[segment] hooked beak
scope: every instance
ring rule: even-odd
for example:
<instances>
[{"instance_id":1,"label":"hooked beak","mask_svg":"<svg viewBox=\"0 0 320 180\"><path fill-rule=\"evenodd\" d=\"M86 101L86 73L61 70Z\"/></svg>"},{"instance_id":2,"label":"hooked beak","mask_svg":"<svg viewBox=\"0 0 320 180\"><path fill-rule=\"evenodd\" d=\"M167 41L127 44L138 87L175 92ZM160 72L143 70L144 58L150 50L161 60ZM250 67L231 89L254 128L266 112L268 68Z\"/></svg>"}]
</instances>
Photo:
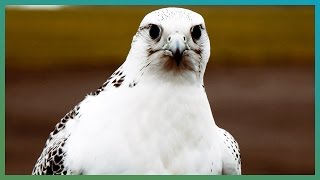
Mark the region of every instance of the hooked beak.
<instances>
[{"instance_id":1,"label":"hooked beak","mask_svg":"<svg viewBox=\"0 0 320 180\"><path fill-rule=\"evenodd\" d=\"M172 55L178 66L179 66L180 62L181 62L183 53L187 48L186 41L186 37L183 35L179 33L175 33L168 36L166 45L165 45L164 49L168 50L172 52Z\"/></svg>"}]
</instances>

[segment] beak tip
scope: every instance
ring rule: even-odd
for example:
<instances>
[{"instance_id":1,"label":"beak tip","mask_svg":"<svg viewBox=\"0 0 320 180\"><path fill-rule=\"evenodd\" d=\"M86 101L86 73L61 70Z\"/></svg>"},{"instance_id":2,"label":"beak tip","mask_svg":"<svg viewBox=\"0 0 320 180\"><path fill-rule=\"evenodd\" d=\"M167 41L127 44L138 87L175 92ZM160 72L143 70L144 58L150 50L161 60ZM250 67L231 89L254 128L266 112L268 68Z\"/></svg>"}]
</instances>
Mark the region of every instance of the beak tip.
<instances>
[{"instance_id":1,"label":"beak tip","mask_svg":"<svg viewBox=\"0 0 320 180\"><path fill-rule=\"evenodd\" d=\"M182 59L182 52L178 51L176 52L175 52L173 57L177 64L178 65L180 65L180 63Z\"/></svg>"}]
</instances>

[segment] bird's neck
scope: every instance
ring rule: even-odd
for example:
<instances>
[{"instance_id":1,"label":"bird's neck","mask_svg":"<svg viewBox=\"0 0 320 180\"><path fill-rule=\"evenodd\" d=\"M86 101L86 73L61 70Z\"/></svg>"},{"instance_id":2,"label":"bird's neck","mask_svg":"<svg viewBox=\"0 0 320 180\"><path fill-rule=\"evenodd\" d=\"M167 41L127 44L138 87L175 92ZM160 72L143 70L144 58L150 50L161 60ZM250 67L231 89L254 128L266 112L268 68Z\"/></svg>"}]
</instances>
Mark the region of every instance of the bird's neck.
<instances>
[{"instance_id":1,"label":"bird's neck","mask_svg":"<svg viewBox=\"0 0 320 180\"><path fill-rule=\"evenodd\" d=\"M185 86L194 87L198 88L199 87L203 87L203 72L199 73L185 69L180 71L178 68L174 69L164 69L161 65L153 64L145 55L145 53L140 50L136 51L131 49L124 64L123 63L123 68L126 73L126 78L133 82L141 83L146 84L168 84L171 86Z\"/></svg>"}]
</instances>

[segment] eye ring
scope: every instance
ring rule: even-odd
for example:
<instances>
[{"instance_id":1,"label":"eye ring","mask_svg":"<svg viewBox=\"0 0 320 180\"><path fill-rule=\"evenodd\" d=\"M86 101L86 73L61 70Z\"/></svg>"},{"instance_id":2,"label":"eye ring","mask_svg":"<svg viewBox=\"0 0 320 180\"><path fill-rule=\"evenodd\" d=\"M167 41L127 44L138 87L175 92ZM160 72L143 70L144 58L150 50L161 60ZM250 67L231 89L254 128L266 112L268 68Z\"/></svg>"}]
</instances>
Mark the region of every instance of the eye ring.
<instances>
[{"instance_id":1,"label":"eye ring","mask_svg":"<svg viewBox=\"0 0 320 180\"><path fill-rule=\"evenodd\" d=\"M160 27L154 24L150 24L150 27L149 34L151 38L151 39L155 40L156 39L160 36L161 32L161 31Z\"/></svg>"},{"instance_id":2,"label":"eye ring","mask_svg":"<svg viewBox=\"0 0 320 180\"><path fill-rule=\"evenodd\" d=\"M191 35L194 40L199 40L202 34L201 29L203 29L201 25L196 25L192 27L191 30Z\"/></svg>"}]
</instances>

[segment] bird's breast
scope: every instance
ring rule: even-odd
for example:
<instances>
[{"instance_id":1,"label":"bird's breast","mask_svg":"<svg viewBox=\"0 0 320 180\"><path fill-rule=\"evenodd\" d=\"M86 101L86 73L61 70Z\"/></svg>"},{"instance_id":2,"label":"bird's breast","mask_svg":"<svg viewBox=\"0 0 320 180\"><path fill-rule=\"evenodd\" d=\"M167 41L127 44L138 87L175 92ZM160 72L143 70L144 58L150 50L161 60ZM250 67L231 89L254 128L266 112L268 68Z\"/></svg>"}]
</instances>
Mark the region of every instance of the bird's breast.
<instances>
[{"instance_id":1,"label":"bird's breast","mask_svg":"<svg viewBox=\"0 0 320 180\"><path fill-rule=\"evenodd\" d=\"M219 160L219 156L218 149L214 139L216 126L213 119L208 101L205 93L202 88L176 87L145 87L106 92L100 96L89 98L86 103L81 104L81 118L77 125L76 131L70 137L66 146L68 150L67 158L69 167L80 169L85 173L94 174L177 174L209 173L213 171L219 171L219 163L212 164L214 160Z\"/></svg>"}]
</instances>

